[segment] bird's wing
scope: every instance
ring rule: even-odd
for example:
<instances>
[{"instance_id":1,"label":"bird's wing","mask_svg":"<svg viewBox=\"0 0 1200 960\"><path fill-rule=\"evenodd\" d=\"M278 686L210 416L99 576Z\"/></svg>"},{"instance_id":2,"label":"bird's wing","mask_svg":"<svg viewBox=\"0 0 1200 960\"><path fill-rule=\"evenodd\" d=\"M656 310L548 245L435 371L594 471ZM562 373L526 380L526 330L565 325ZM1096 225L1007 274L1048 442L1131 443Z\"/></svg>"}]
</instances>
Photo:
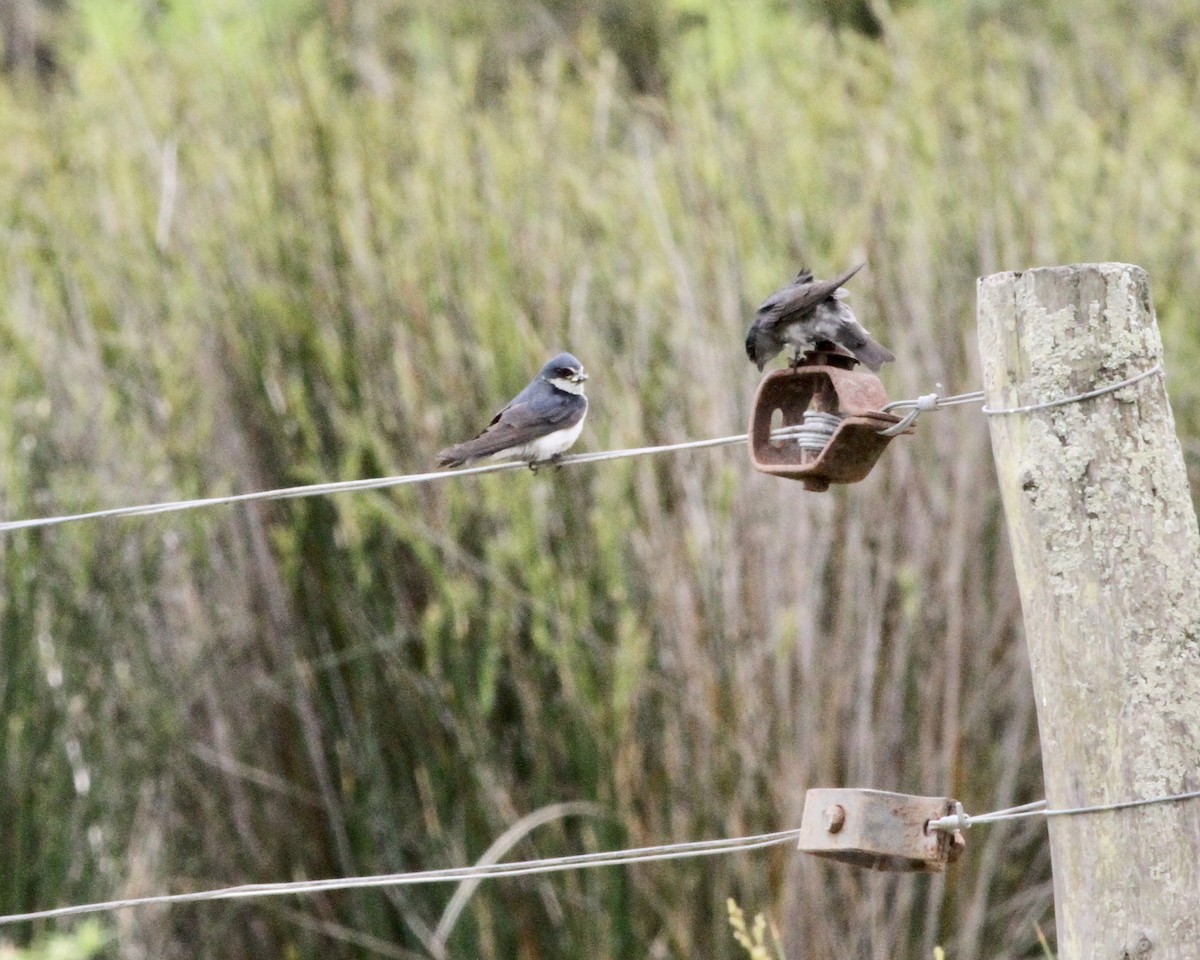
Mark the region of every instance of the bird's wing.
<instances>
[{"instance_id":1,"label":"bird's wing","mask_svg":"<svg viewBox=\"0 0 1200 960\"><path fill-rule=\"evenodd\" d=\"M828 290L827 296L833 294L836 290L847 282L867 264L862 262L846 271L841 275L827 281L823 281L816 285L822 287Z\"/></svg>"},{"instance_id":2,"label":"bird's wing","mask_svg":"<svg viewBox=\"0 0 1200 960\"><path fill-rule=\"evenodd\" d=\"M756 322L761 321L768 325L790 320L809 311L827 299L840 287L858 272L866 264L859 264L837 277L822 281L813 281L811 271L802 271L792 283L774 293L757 309Z\"/></svg>"},{"instance_id":3,"label":"bird's wing","mask_svg":"<svg viewBox=\"0 0 1200 960\"><path fill-rule=\"evenodd\" d=\"M440 459L482 458L524 444L551 433L574 425L585 414L587 403L582 396L564 394L552 404L540 404L536 406L529 401L518 397L496 415L488 426L476 437L447 449L438 454Z\"/></svg>"}]
</instances>

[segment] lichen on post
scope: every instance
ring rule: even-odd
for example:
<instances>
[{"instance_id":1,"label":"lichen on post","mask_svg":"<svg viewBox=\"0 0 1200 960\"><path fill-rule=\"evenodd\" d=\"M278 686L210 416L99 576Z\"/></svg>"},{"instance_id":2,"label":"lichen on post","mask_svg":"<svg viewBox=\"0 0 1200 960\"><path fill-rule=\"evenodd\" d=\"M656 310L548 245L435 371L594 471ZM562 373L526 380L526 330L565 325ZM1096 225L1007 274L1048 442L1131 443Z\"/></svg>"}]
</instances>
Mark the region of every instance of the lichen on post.
<instances>
[{"instance_id":1,"label":"lichen on post","mask_svg":"<svg viewBox=\"0 0 1200 960\"><path fill-rule=\"evenodd\" d=\"M1163 376L1153 376L1103 396L1028 413L989 415L991 438L1020 591L1037 705L1047 799L1051 810L1162 796L1200 787L1200 536ZM1133 265L1106 263L1043 268L984 277L978 284L978 330L987 407L995 411L1069 397L1134 377L1163 360L1146 272ZM1050 819L1059 957L1195 957L1200 937L1200 800Z\"/></svg>"}]
</instances>

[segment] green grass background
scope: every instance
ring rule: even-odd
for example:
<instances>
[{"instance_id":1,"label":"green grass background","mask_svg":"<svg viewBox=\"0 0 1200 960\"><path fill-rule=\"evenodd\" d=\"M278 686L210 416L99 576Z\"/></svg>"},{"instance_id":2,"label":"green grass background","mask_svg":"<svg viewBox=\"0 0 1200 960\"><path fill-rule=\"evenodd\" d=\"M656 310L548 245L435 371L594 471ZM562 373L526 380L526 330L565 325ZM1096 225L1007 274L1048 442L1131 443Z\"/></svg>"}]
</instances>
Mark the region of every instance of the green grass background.
<instances>
[{"instance_id":1,"label":"green grass background","mask_svg":"<svg viewBox=\"0 0 1200 960\"><path fill-rule=\"evenodd\" d=\"M1181 2L815 4L719 0L447 5L410 0L78 1L41 11L58 67L42 80L16 68L0 86L0 507L11 518L428 469L437 448L474 432L559 348L587 364L592 407L579 451L724 435L744 430L757 378L740 345L753 306L804 263L823 275L867 259L851 286L858 315L899 358L882 375L893 398L978 387L973 284L978 275L1045 264L1124 259L1147 268L1166 343L1169 388L1189 458L1195 449L1200 289L1200 4ZM977 812L1041 797L1036 719L985 423L972 407L927 416L864 483L818 496L754 473L738 447L397 490L18 532L0 542L0 913L228 884L415 870L471 863L522 817L541 816L507 855L522 858L769 831L797 825L807 787L846 785L955 796ZM726 898L773 917L790 957L990 957L1039 957L1035 923L1053 927L1044 826L1024 822L972 832L963 862L942 877L869 875L805 858L790 849L484 884L441 943L436 930L453 889L428 887L121 912L110 917L103 957L732 958ZM13 927L2 935L26 945L70 924Z\"/></svg>"}]
</instances>

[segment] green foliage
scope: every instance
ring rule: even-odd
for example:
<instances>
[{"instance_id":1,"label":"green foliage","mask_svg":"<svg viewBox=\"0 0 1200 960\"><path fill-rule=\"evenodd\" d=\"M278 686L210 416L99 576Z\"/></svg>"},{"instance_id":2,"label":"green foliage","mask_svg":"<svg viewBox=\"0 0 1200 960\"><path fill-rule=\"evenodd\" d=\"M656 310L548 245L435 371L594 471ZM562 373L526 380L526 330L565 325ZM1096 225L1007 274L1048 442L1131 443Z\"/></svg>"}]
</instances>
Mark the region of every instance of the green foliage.
<instances>
[{"instance_id":1,"label":"green foliage","mask_svg":"<svg viewBox=\"0 0 1200 960\"><path fill-rule=\"evenodd\" d=\"M0 941L0 960L87 960L98 955L112 939L112 933L96 920L88 920L81 923L71 933L50 935L36 945L26 949L18 949Z\"/></svg>"},{"instance_id":2,"label":"green foliage","mask_svg":"<svg viewBox=\"0 0 1200 960\"><path fill-rule=\"evenodd\" d=\"M772 940L771 945L767 945L766 936L768 924L764 915L760 913L755 916L752 927L747 927L743 910L733 898L728 898L727 905L730 925L736 942L744 949L751 960L785 960L778 932L773 924L770 925Z\"/></svg>"},{"instance_id":3,"label":"green foliage","mask_svg":"<svg viewBox=\"0 0 1200 960\"><path fill-rule=\"evenodd\" d=\"M534 44L511 43L517 27L488 32L502 5L178 3L81 5L65 81L42 92L15 83L0 90L0 298L0 510L19 516L427 469L435 450L480 428L555 349L571 348L590 368L593 405L581 450L645 444L742 431L756 378L739 345L752 306L804 262L822 274L868 258L853 286L856 310L900 359L884 375L893 397L978 384L971 316L976 275L1038 263L1125 258L1149 269L1175 373L1196 364L1199 243L1196 4L1169 4L1149 18L1114 0L1089 0L1075 17L1012 3L913 3L887 15L878 42L782 3L681 3L658 7L645 30L654 83L631 80L632 51L611 49L623 20L583 6ZM977 810L1041 796L1034 712L983 421L970 412L946 411L901 444L863 485L817 497L752 473L735 449L133 521L62 526L0 540L0 912L221 883L385 872L471 863L520 817L560 802L589 801L612 818L556 820L521 841L521 857L744 833L796 824L805 786L848 784L953 795ZM947 878L864 876L780 851L695 865L684 861L485 886L474 894L447 946L452 956L732 956L725 898L770 904L785 944L825 955L1028 955L1050 898L1043 831L1023 825L991 828ZM418 888L271 904L220 904L122 915L119 956L323 957L426 953L450 892ZM1180 427L1194 434L1198 378L1171 377Z\"/></svg>"}]
</instances>

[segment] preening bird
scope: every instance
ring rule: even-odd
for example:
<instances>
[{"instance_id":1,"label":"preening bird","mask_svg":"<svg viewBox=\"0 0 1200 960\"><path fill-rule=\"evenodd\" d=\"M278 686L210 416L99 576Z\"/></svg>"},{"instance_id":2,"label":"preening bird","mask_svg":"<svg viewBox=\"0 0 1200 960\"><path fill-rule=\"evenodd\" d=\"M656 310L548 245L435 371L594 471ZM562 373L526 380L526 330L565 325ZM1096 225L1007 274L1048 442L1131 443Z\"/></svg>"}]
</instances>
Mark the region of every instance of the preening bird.
<instances>
[{"instance_id":1,"label":"preening bird","mask_svg":"<svg viewBox=\"0 0 1200 960\"><path fill-rule=\"evenodd\" d=\"M816 281L809 269L803 269L791 283L772 294L758 309L754 320L748 329L745 344L748 357L760 370L789 344L796 349L793 365L824 342L833 343L846 349L871 370L878 371L883 363L895 360L894 355L870 336L843 299L847 295L842 286L866 264L860 264L832 280Z\"/></svg>"},{"instance_id":2,"label":"preening bird","mask_svg":"<svg viewBox=\"0 0 1200 960\"><path fill-rule=\"evenodd\" d=\"M507 460L522 460L533 466L546 461L555 461L575 442L581 432L588 407L583 385L588 378L579 360L565 351L547 362L538 374L490 423L477 437L442 450L437 455L439 466L458 467L484 459Z\"/></svg>"}]
</instances>

